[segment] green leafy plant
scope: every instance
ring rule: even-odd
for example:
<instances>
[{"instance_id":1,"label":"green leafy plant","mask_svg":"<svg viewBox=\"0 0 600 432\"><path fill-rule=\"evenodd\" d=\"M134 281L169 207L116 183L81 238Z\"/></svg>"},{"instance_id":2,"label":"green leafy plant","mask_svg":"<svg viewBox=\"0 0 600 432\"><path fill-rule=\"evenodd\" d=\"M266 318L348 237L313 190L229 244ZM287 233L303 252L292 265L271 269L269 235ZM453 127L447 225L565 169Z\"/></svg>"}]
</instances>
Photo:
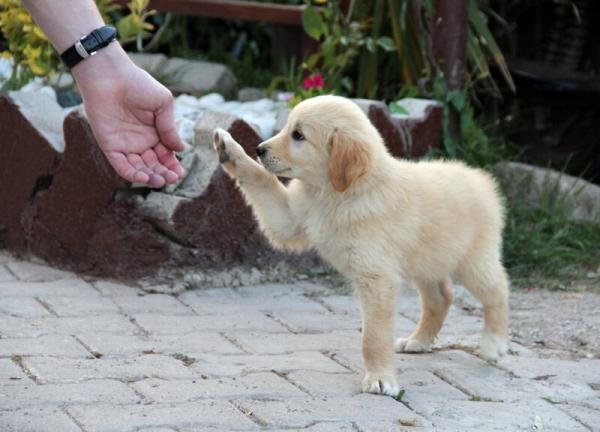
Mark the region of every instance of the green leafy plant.
<instances>
[{"instance_id":1,"label":"green leafy plant","mask_svg":"<svg viewBox=\"0 0 600 432\"><path fill-rule=\"evenodd\" d=\"M312 54L301 66L305 72L312 73L317 69L322 72L330 83L330 89L336 93L354 93L354 83L351 77L346 74L349 68L354 65L361 51L365 50L374 54L377 50L392 51L396 48L391 38L387 36L372 37L366 34L371 24L371 19L353 20L342 13L336 1L329 1L325 7L319 8L308 5L303 12L303 26L306 33L312 38L320 43L319 50Z\"/></svg>"},{"instance_id":2,"label":"green leafy plant","mask_svg":"<svg viewBox=\"0 0 600 432\"><path fill-rule=\"evenodd\" d=\"M19 0L0 0L0 29L6 42L6 50L1 53L3 57L12 59L13 63L12 75L3 85L4 90L18 89L37 76L47 77L57 73L62 67L59 57L46 36L33 20ZM153 12L147 12L148 0L131 0L128 5L129 12L123 15L121 7L114 4L109 0L98 0L97 4L106 22L113 22L119 30L121 43L127 43L147 36L149 31L153 29L152 24L145 22Z\"/></svg>"},{"instance_id":3,"label":"green leafy plant","mask_svg":"<svg viewBox=\"0 0 600 432\"><path fill-rule=\"evenodd\" d=\"M550 288L563 288L581 279L587 274L598 270L600 263L600 221L584 222L575 222L568 219L573 200L581 191L577 187L569 191L559 192L558 180L554 183L547 181L537 201L533 202L526 198L527 184L510 184L512 199L507 202L507 218L504 236L504 251L505 263L510 272L512 283L518 286L543 285ZM596 276L596 285L600 280L600 276Z\"/></svg>"}]
</instances>

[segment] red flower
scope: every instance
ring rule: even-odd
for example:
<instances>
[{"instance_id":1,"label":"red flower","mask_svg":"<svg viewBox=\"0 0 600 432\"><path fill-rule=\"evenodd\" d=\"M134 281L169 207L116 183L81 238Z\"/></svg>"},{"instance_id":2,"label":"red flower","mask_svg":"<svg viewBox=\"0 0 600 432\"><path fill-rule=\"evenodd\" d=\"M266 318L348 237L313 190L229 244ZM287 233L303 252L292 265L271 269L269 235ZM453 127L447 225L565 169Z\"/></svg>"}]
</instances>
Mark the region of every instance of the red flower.
<instances>
[{"instance_id":1,"label":"red flower","mask_svg":"<svg viewBox=\"0 0 600 432\"><path fill-rule=\"evenodd\" d=\"M303 88L307 90L315 88L321 89L324 87L325 83L322 74L318 73L309 76L304 79L303 84Z\"/></svg>"}]
</instances>

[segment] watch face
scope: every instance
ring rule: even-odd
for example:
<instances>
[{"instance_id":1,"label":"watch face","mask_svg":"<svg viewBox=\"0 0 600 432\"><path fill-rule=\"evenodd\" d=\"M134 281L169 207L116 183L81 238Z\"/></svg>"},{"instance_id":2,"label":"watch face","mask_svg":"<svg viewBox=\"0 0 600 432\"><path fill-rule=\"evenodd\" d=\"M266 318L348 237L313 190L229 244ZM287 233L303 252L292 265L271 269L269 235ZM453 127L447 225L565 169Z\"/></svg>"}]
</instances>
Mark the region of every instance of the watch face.
<instances>
[{"instance_id":1,"label":"watch face","mask_svg":"<svg viewBox=\"0 0 600 432\"><path fill-rule=\"evenodd\" d=\"M91 35L87 35L81 42L82 44L88 53L91 53L98 48L98 43L95 38Z\"/></svg>"}]
</instances>

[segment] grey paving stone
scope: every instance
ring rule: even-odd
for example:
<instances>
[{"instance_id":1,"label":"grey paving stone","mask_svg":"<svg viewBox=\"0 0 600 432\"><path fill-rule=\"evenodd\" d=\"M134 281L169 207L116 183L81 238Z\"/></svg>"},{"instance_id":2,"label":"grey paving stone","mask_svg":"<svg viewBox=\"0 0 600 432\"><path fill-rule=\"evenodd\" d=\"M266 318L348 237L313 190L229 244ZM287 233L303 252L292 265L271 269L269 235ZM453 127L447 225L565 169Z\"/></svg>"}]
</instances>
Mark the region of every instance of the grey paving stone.
<instances>
[{"instance_id":1,"label":"grey paving stone","mask_svg":"<svg viewBox=\"0 0 600 432\"><path fill-rule=\"evenodd\" d=\"M361 393L361 387L362 375L355 373L328 373L319 371L305 370L291 371L287 376L287 378L309 392L312 396L319 397L349 397Z\"/></svg>"},{"instance_id":2,"label":"grey paving stone","mask_svg":"<svg viewBox=\"0 0 600 432\"><path fill-rule=\"evenodd\" d=\"M74 274L72 273L56 269L46 265L34 263L29 261L22 261L13 259L6 264L10 269L12 273L16 275L21 281L36 282L48 282L74 278Z\"/></svg>"},{"instance_id":3,"label":"grey paving stone","mask_svg":"<svg viewBox=\"0 0 600 432\"><path fill-rule=\"evenodd\" d=\"M410 431L418 432L425 431L446 432L446 431L438 428L434 428L429 421L417 415L412 416L408 414L393 420L372 420L366 419L358 420L354 423L360 432L412 432Z\"/></svg>"},{"instance_id":4,"label":"grey paving stone","mask_svg":"<svg viewBox=\"0 0 600 432\"><path fill-rule=\"evenodd\" d=\"M442 403L449 400L468 400L469 396L451 385L445 382L430 372L417 370L399 372L397 377L400 387L405 390L401 400L406 403L416 412L425 416L430 414L430 408L433 402L438 402Z\"/></svg>"},{"instance_id":5,"label":"grey paving stone","mask_svg":"<svg viewBox=\"0 0 600 432\"><path fill-rule=\"evenodd\" d=\"M255 417L268 425L277 427L300 428L309 426L314 422L330 422L335 421L342 422L362 420L367 412L371 420L385 420L394 421L400 418L409 417L419 417L419 416L391 397L378 396L374 395L361 394L353 397L321 398L316 399L306 398L299 398L281 401L269 401L247 400L235 401L247 412L252 412Z\"/></svg>"},{"instance_id":6,"label":"grey paving stone","mask_svg":"<svg viewBox=\"0 0 600 432\"><path fill-rule=\"evenodd\" d=\"M355 330L341 330L329 333L317 334L303 334L279 333L267 334L263 332L251 332L245 331L241 332L225 331L227 335L234 339L249 352L260 354L278 354L302 351L328 351L360 348L361 338L361 334Z\"/></svg>"},{"instance_id":7,"label":"grey paving stone","mask_svg":"<svg viewBox=\"0 0 600 432\"><path fill-rule=\"evenodd\" d=\"M289 429L275 429L277 430L270 429L270 432L294 432L298 431L307 432L356 432L357 430L351 422L321 422L306 428L297 429L299 428Z\"/></svg>"},{"instance_id":8,"label":"grey paving stone","mask_svg":"<svg viewBox=\"0 0 600 432\"><path fill-rule=\"evenodd\" d=\"M275 311L273 315L287 323L294 331L306 333L313 333L326 332L336 330L355 330L360 331L362 326L360 317L341 313L325 313L321 312L315 313L311 313L291 311ZM401 316L397 316L395 324L396 332L402 334L409 334L414 330L415 324L409 320Z\"/></svg>"},{"instance_id":9,"label":"grey paving stone","mask_svg":"<svg viewBox=\"0 0 600 432\"><path fill-rule=\"evenodd\" d=\"M236 398L277 398L300 397L306 396L306 394L277 374L270 372L265 372L227 378L202 379L169 381L153 379L139 381L132 385L142 394L157 403L174 403L205 399L225 398L229 399Z\"/></svg>"},{"instance_id":10,"label":"grey paving stone","mask_svg":"<svg viewBox=\"0 0 600 432\"><path fill-rule=\"evenodd\" d=\"M133 315L139 325L140 325L149 332L155 334L184 334L198 331L215 330L221 330L225 331L238 329L251 330L260 330L266 332L287 332L287 329L275 321L269 318L259 311L249 310L242 314L189 316L145 314L137 314Z\"/></svg>"},{"instance_id":11,"label":"grey paving stone","mask_svg":"<svg viewBox=\"0 0 600 432\"><path fill-rule=\"evenodd\" d=\"M77 337L94 351L105 356L128 356L152 353L158 354L163 353L181 353L185 354L200 353L241 354L242 351L218 333L203 333L191 333L184 335L117 335L81 334Z\"/></svg>"},{"instance_id":12,"label":"grey paving stone","mask_svg":"<svg viewBox=\"0 0 600 432\"><path fill-rule=\"evenodd\" d=\"M591 360L585 359L577 361L569 360L529 358L517 356L509 356L501 363L502 367L523 378L541 378L554 375L578 380L591 383L598 382L600 374L600 360Z\"/></svg>"},{"instance_id":13,"label":"grey paving stone","mask_svg":"<svg viewBox=\"0 0 600 432\"><path fill-rule=\"evenodd\" d=\"M79 297L99 295L97 291L92 286L81 279L77 278L71 278L62 280L47 282L26 282L22 281L10 282L0 282L0 297L13 297L22 296L26 297L51 296L66 296Z\"/></svg>"},{"instance_id":14,"label":"grey paving stone","mask_svg":"<svg viewBox=\"0 0 600 432\"><path fill-rule=\"evenodd\" d=\"M16 277L12 274L4 264L0 264L0 282L16 281Z\"/></svg>"},{"instance_id":15,"label":"grey paving stone","mask_svg":"<svg viewBox=\"0 0 600 432\"><path fill-rule=\"evenodd\" d=\"M315 295L319 293L324 293L328 291L323 285L314 284L309 282L297 282L293 284L283 284L275 283L250 286L245 286L236 288L236 291L240 293L242 296L252 298L265 298L265 299L296 295L299 296L303 296L307 294L311 295Z\"/></svg>"},{"instance_id":16,"label":"grey paving stone","mask_svg":"<svg viewBox=\"0 0 600 432\"><path fill-rule=\"evenodd\" d=\"M44 317L53 316L41 303L34 298L26 297L4 297L0 299L0 315L4 314L10 316L27 318Z\"/></svg>"},{"instance_id":17,"label":"grey paving stone","mask_svg":"<svg viewBox=\"0 0 600 432\"><path fill-rule=\"evenodd\" d=\"M90 296L70 297L48 296L40 296L39 299L47 305L49 309L53 311L59 316L69 317L98 315L105 314L119 314L120 311L117 305L109 298L94 295Z\"/></svg>"},{"instance_id":18,"label":"grey paving stone","mask_svg":"<svg viewBox=\"0 0 600 432\"><path fill-rule=\"evenodd\" d=\"M92 284L98 291L104 295L113 297L130 296L134 296L145 295L144 291L136 287L119 283L103 280L97 280L92 282Z\"/></svg>"},{"instance_id":19,"label":"grey paving stone","mask_svg":"<svg viewBox=\"0 0 600 432\"><path fill-rule=\"evenodd\" d=\"M566 432L585 432L586 428L553 405L538 399L509 403L465 401L449 401L438 403L429 418L437 429L461 431L465 430L496 431L506 432L532 430L536 415L542 419L544 426L544 430Z\"/></svg>"},{"instance_id":20,"label":"grey paving stone","mask_svg":"<svg viewBox=\"0 0 600 432\"><path fill-rule=\"evenodd\" d=\"M600 395L584 382L573 380L549 378L545 380L533 380L514 377L499 369L491 367L465 368L459 366L452 368L445 368L435 371L438 375L454 385L484 400L503 402L517 401L524 398L544 397L555 402L575 401L596 397Z\"/></svg>"},{"instance_id":21,"label":"grey paving stone","mask_svg":"<svg viewBox=\"0 0 600 432\"><path fill-rule=\"evenodd\" d=\"M317 302L298 294L294 291L290 294L282 294L270 296L261 295L259 290L256 296L247 294L243 295L233 289L220 289L198 290L185 292L179 296L180 300L191 307L199 314L218 314L225 313L230 314L242 311L253 310L268 311L289 310L307 313L308 312L321 313L327 312L327 309Z\"/></svg>"},{"instance_id":22,"label":"grey paving stone","mask_svg":"<svg viewBox=\"0 0 600 432\"><path fill-rule=\"evenodd\" d=\"M269 371L274 370L278 372L285 372L295 370L316 370L325 372L340 373L348 372L347 370L329 358L318 352L306 351L283 355L248 355L222 356L206 354L198 354L198 361L191 366L193 369L206 376L233 376L252 372Z\"/></svg>"},{"instance_id":23,"label":"grey paving stone","mask_svg":"<svg viewBox=\"0 0 600 432\"><path fill-rule=\"evenodd\" d=\"M86 432L133 432L141 428L160 427L174 428L185 427L195 430L195 426L204 426L217 425L225 431L234 430L258 430L256 425L228 402L216 400L217 401L199 401L174 405L119 405L97 404L93 406L75 406L67 408L70 414L81 423Z\"/></svg>"},{"instance_id":24,"label":"grey paving stone","mask_svg":"<svg viewBox=\"0 0 600 432\"><path fill-rule=\"evenodd\" d=\"M115 380L94 380L80 383L68 384L52 384L38 385L34 383L21 384L0 390L0 406L2 410L11 410L25 407L41 405L58 405L63 406L75 404L91 404L101 402L109 402L113 404L136 404L140 399L133 390L123 383Z\"/></svg>"},{"instance_id":25,"label":"grey paving stone","mask_svg":"<svg viewBox=\"0 0 600 432\"><path fill-rule=\"evenodd\" d=\"M407 371L416 370L433 372L441 369L459 367L467 369L472 368L488 367L493 368L490 364L473 355L463 351L457 350L446 350L444 351L435 351L431 353L407 354L396 353L394 356L394 362L398 371ZM345 363L356 369L361 369L363 362L360 350L336 350L334 353L340 362Z\"/></svg>"},{"instance_id":26,"label":"grey paving stone","mask_svg":"<svg viewBox=\"0 0 600 432\"><path fill-rule=\"evenodd\" d=\"M57 317L37 318L31 319L6 316L0 319L0 334L6 337L19 338L36 337L48 334L62 334L66 335L95 332L104 333L134 334L142 331L133 324L124 315L97 315L99 316L79 317Z\"/></svg>"},{"instance_id":27,"label":"grey paving stone","mask_svg":"<svg viewBox=\"0 0 600 432\"><path fill-rule=\"evenodd\" d=\"M174 296L162 294L149 294L141 296L117 296L113 300L121 307L123 311L130 314L137 313L153 313L181 315L189 315L193 314L192 309L181 302Z\"/></svg>"},{"instance_id":28,"label":"grey paving stone","mask_svg":"<svg viewBox=\"0 0 600 432\"><path fill-rule=\"evenodd\" d=\"M71 420L67 414L57 407L28 407L12 411L0 411L0 431L5 432L81 432L81 429Z\"/></svg>"},{"instance_id":29,"label":"grey paving stone","mask_svg":"<svg viewBox=\"0 0 600 432\"><path fill-rule=\"evenodd\" d=\"M322 302L330 309L337 313L343 313L356 316L360 316L360 310L359 301L356 296L346 295L327 295L323 296L316 296Z\"/></svg>"},{"instance_id":30,"label":"grey paving stone","mask_svg":"<svg viewBox=\"0 0 600 432\"><path fill-rule=\"evenodd\" d=\"M20 367L15 364L12 360L8 359L4 359L0 358L0 391L4 391L5 386L21 385L25 382L30 382L27 376L23 372Z\"/></svg>"},{"instance_id":31,"label":"grey paving stone","mask_svg":"<svg viewBox=\"0 0 600 432\"><path fill-rule=\"evenodd\" d=\"M10 339L4 338L0 339L0 355L5 357L14 355L27 356L46 356L67 357L82 358L89 357L90 353L79 343L71 336L65 335L45 335L35 338L14 338Z\"/></svg>"},{"instance_id":32,"label":"grey paving stone","mask_svg":"<svg viewBox=\"0 0 600 432\"><path fill-rule=\"evenodd\" d=\"M77 382L96 379L114 379L126 381L135 381L151 377L165 379L194 379L198 376L192 369L187 367L180 361L170 356L156 355L145 355L137 358L61 359L46 357L31 357L23 359L23 363L37 378L40 383L48 383Z\"/></svg>"},{"instance_id":33,"label":"grey paving stone","mask_svg":"<svg viewBox=\"0 0 600 432\"><path fill-rule=\"evenodd\" d=\"M569 415L577 420L587 427L593 432L600 432L600 409L592 409L588 407L572 404L570 403L568 404L557 406L562 410L568 413Z\"/></svg>"},{"instance_id":34,"label":"grey paving stone","mask_svg":"<svg viewBox=\"0 0 600 432\"><path fill-rule=\"evenodd\" d=\"M139 429L135 432L178 432L173 429L169 428L156 427L153 427L149 428L145 428Z\"/></svg>"}]
</instances>

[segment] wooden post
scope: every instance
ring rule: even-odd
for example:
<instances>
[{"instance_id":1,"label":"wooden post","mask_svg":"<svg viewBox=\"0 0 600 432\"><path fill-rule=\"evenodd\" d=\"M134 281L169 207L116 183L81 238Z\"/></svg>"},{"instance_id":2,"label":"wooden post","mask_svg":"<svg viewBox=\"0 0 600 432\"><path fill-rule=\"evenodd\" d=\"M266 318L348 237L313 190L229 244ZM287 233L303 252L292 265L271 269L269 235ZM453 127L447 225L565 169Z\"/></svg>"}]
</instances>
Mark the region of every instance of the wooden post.
<instances>
[{"instance_id":1,"label":"wooden post","mask_svg":"<svg viewBox=\"0 0 600 432\"><path fill-rule=\"evenodd\" d=\"M462 89L465 83L467 70L466 66L467 50L469 0L434 0L434 13L432 31L432 46L433 56L445 79L448 90ZM456 142L461 142L460 116L456 109L451 107L449 122L449 129L450 137Z\"/></svg>"}]
</instances>

